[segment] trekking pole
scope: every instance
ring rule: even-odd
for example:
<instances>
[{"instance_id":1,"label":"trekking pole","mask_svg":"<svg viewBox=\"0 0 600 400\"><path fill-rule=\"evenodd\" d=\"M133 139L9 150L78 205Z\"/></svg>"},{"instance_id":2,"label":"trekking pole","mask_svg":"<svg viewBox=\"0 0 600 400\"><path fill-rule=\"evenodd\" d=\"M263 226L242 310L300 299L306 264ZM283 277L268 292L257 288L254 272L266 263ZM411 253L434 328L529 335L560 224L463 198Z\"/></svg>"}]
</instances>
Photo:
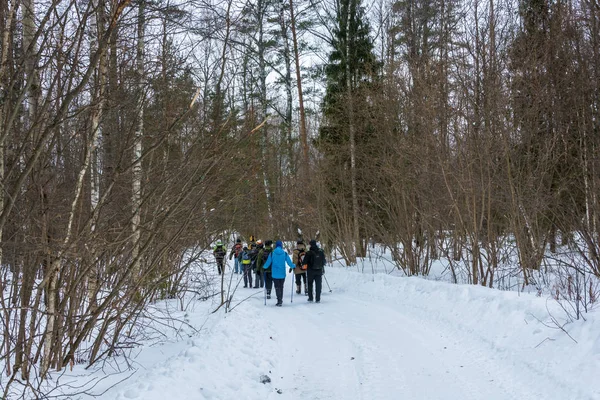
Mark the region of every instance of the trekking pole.
<instances>
[{"instance_id":1,"label":"trekking pole","mask_svg":"<svg viewBox=\"0 0 600 400\"><path fill-rule=\"evenodd\" d=\"M291 303L293 303L293 299L294 287L294 274L296 273L292 272L293 276L292 274L292 282L291 289L292 287L291 294Z\"/></svg>"},{"instance_id":2,"label":"trekking pole","mask_svg":"<svg viewBox=\"0 0 600 400\"><path fill-rule=\"evenodd\" d=\"M266 307L266 301L267 293L265 277L266 277L266 272L263 268L263 274L264 298L264 304Z\"/></svg>"},{"instance_id":3,"label":"trekking pole","mask_svg":"<svg viewBox=\"0 0 600 400\"><path fill-rule=\"evenodd\" d=\"M323 274L323 278L325 278L325 280L329 289L329 292L333 292L332 291L327 280L326 276Z\"/></svg>"}]
</instances>

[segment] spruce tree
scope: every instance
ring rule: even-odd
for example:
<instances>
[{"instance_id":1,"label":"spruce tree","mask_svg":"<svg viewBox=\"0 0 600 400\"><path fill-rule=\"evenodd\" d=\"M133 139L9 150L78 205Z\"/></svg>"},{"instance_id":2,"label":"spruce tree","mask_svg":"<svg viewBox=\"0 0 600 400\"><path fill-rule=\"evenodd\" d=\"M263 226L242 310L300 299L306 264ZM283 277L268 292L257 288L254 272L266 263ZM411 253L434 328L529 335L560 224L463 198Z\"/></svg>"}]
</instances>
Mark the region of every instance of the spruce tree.
<instances>
[{"instance_id":1,"label":"spruce tree","mask_svg":"<svg viewBox=\"0 0 600 400\"><path fill-rule=\"evenodd\" d=\"M336 137L340 134L348 120L345 99L352 97L356 100L356 96L361 89L370 87L375 80L376 74L379 64L373 51L374 47L369 35L370 29L365 17L364 9L361 5L361 0L343 0L338 3L339 7L336 11L336 19L331 40L332 50L328 58L328 63L325 67L326 91L323 103L323 110L326 120L321 132L321 139L336 142L345 140Z\"/></svg>"},{"instance_id":2,"label":"spruce tree","mask_svg":"<svg viewBox=\"0 0 600 400\"><path fill-rule=\"evenodd\" d=\"M332 30L333 36L330 42L333 48L329 56L329 63L325 66L326 82L326 92L323 104L324 122L320 130L320 148L324 155L325 184L331 197L327 201L327 216L333 226L337 226L338 241L345 244L342 250L348 263L355 262L357 256L363 255L365 247L361 238L366 236L358 217L365 214L365 191L371 186L364 180L372 177L368 170L373 159L373 150L369 150L369 137L373 135L371 120L373 114L371 96L373 88L377 81L377 72L379 65L373 52L374 47L369 35L369 28L360 0L343 0L337 2L335 25Z\"/></svg>"}]
</instances>

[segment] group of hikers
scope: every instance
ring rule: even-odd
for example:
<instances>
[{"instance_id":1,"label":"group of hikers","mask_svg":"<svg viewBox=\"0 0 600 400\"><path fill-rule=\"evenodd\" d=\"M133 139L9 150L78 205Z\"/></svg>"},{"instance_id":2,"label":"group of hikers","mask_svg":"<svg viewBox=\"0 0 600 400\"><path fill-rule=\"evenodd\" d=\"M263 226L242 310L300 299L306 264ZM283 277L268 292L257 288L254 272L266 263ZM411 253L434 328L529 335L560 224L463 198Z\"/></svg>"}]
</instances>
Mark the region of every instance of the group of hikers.
<instances>
[{"instance_id":1,"label":"group of hikers","mask_svg":"<svg viewBox=\"0 0 600 400\"><path fill-rule=\"evenodd\" d=\"M271 239L264 242L260 239L256 240L251 235L249 243L243 244L239 237L229 252L229 260L235 259L234 274L243 274L244 288L266 288L266 299L271 299L271 292L274 285L277 301L276 306L282 306L283 296L283 288L286 275L286 267L288 267L288 274L294 272L297 295L302 293L302 283L304 283L304 293L310 302L320 303L322 284L322 276L325 271L326 260L323 250L319 248L316 240L310 240L308 250L302 239L298 239L291 258L283 248L283 243L279 240L275 242L275 248ZM213 252L217 265L218 274L225 273L225 259L228 249L222 241L218 240ZM313 284L315 288L315 295L313 298Z\"/></svg>"}]
</instances>

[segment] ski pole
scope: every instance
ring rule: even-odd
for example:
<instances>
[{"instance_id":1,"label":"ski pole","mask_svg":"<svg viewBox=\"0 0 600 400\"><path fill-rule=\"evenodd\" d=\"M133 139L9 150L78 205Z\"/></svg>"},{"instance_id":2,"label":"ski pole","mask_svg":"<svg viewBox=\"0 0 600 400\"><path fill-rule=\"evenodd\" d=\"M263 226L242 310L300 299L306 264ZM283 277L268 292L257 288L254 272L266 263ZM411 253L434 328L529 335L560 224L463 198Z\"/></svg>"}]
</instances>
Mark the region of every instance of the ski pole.
<instances>
[{"instance_id":1,"label":"ski pole","mask_svg":"<svg viewBox=\"0 0 600 400\"><path fill-rule=\"evenodd\" d=\"M294 276L292 275L291 295L291 303L293 303L293 299L294 287Z\"/></svg>"},{"instance_id":2,"label":"ski pole","mask_svg":"<svg viewBox=\"0 0 600 400\"><path fill-rule=\"evenodd\" d=\"M333 292L332 291L327 280L326 276L323 274L323 278L325 278L325 280L329 289L329 292Z\"/></svg>"},{"instance_id":3,"label":"ski pole","mask_svg":"<svg viewBox=\"0 0 600 400\"><path fill-rule=\"evenodd\" d=\"M266 307L266 301L267 293L265 277L266 277L266 272L263 268L263 276L264 294L264 304Z\"/></svg>"}]
</instances>

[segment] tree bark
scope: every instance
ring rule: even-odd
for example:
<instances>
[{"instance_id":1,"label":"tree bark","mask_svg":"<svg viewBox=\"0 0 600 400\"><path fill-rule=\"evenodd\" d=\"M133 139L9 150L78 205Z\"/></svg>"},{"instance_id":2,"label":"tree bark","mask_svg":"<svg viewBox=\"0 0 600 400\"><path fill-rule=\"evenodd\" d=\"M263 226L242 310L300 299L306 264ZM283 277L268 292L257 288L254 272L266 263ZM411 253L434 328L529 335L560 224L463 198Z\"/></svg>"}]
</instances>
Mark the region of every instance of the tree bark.
<instances>
[{"instance_id":1,"label":"tree bark","mask_svg":"<svg viewBox=\"0 0 600 400\"><path fill-rule=\"evenodd\" d=\"M303 152L303 166L307 169L309 165L308 140L307 133L306 120L303 97L301 72L300 65L299 53L295 19L294 6L293 0L289 0L290 8L290 18L292 35L294 54L296 69L296 73L300 118L300 136Z\"/></svg>"},{"instance_id":2,"label":"tree bark","mask_svg":"<svg viewBox=\"0 0 600 400\"><path fill-rule=\"evenodd\" d=\"M345 65L348 114L349 135L350 155L351 189L352 205L353 227L353 262L356 262L357 257L360 252L360 238L358 201L357 186L356 157L356 130L354 120L353 93L352 88L352 78L350 66L350 42L351 38L350 31L352 16L352 10L349 3L346 18L346 47L345 51L346 61ZM353 0L349 1L353 4Z\"/></svg>"},{"instance_id":3,"label":"tree bark","mask_svg":"<svg viewBox=\"0 0 600 400\"><path fill-rule=\"evenodd\" d=\"M95 80L93 98L94 106L91 111L90 136L96 139L92 156L90 172L90 215L94 215L94 212L99 203L100 197L100 192L99 151L100 145L99 140L102 134L100 122L103 116L106 101L107 63L107 57L105 51L99 59ZM93 5L91 27L92 31L91 50L91 55L98 49L98 40L103 34L105 28L104 7L104 0L93 0ZM96 296L98 288L99 271L96 265L91 265L87 284L89 304L91 312L94 312L97 306ZM89 262L94 263L94 243L89 243L91 256ZM96 225L93 221L91 227L91 232L96 231Z\"/></svg>"},{"instance_id":4,"label":"tree bark","mask_svg":"<svg viewBox=\"0 0 600 400\"><path fill-rule=\"evenodd\" d=\"M141 219L142 187L142 141L144 133L144 109L145 105L144 76L145 71L144 64L145 28L145 0L139 0L138 7L137 42L136 57L137 79L137 102L136 106L137 116L137 124L134 135L132 161L132 223L132 274L133 282L137 283L140 273L140 251L141 231L140 227Z\"/></svg>"}]
</instances>

